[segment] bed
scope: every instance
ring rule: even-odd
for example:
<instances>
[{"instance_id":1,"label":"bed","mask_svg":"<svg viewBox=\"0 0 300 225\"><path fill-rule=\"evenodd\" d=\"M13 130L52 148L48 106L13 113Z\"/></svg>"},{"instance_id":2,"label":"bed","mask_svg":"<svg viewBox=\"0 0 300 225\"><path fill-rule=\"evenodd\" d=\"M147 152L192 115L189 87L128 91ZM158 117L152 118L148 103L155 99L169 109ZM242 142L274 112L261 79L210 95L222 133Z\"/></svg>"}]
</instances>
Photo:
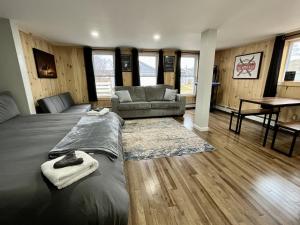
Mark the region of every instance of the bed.
<instances>
[{"instance_id":1,"label":"bed","mask_svg":"<svg viewBox=\"0 0 300 225\"><path fill-rule=\"evenodd\" d=\"M0 224L11 225L81 225L127 225L128 215L128 205L129 201L123 169L123 156L113 161L104 155L94 153L93 157L99 161L99 168L94 173L83 179L61 190L59 190L50 183L42 174L39 166L48 159L48 152L52 148L60 141L81 118L82 114L40 114L42 115L16 116L4 122L0 123ZM122 154L122 148L119 153Z\"/></svg>"}]
</instances>

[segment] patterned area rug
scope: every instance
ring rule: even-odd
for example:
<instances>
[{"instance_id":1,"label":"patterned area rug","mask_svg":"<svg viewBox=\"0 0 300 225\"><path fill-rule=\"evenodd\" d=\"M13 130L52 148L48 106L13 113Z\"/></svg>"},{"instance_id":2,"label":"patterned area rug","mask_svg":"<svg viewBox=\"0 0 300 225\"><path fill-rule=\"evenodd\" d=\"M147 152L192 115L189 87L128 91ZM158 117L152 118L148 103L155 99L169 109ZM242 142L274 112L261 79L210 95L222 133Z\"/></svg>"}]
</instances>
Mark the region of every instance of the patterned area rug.
<instances>
[{"instance_id":1,"label":"patterned area rug","mask_svg":"<svg viewBox=\"0 0 300 225\"><path fill-rule=\"evenodd\" d=\"M123 130L123 140L124 156L125 160L139 160L174 156L178 156L195 153L211 151L216 150L213 146L209 144L193 132L187 129L173 118L153 118L147 119L126 120Z\"/></svg>"}]
</instances>

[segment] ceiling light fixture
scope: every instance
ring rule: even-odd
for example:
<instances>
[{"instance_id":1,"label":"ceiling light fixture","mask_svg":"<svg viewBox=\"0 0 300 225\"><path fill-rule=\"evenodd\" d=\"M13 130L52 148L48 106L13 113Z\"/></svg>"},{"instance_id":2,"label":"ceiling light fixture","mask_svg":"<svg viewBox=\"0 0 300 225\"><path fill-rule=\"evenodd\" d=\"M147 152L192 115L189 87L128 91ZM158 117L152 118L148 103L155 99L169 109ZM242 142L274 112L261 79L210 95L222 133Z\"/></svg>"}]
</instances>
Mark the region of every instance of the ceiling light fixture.
<instances>
[{"instance_id":1,"label":"ceiling light fixture","mask_svg":"<svg viewBox=\"0 0 300 225\"><path fill-rule=\"evenodd\" d=\"M92 36L96 38L99 37L99 32L95 31L91 31L90 35L91 33L91 37Z\"/></svg>"},{"instance_id":2,"label":"ceiling light fixture","mask_svg":"<svg viewBox=\"0 0 300 225\"><path fill-rule=\"evenodd\" d=\"M159 34L154 34L153 37L153 39L157 41L161 39L159 38L161 38Z\"/></svg>"}]
</instances>

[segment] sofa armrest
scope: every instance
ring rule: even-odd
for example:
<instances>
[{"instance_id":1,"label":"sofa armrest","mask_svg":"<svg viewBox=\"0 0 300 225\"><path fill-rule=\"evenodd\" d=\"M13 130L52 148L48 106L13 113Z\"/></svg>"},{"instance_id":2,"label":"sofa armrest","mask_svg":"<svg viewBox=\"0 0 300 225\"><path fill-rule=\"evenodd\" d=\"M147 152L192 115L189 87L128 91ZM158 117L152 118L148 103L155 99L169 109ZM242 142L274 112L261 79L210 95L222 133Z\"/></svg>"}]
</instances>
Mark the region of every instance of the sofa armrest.
<instances>
[{"instance_id":1,"label":"sofa armrest","mask_svg":"<svg viewBox=\"0 0 300 225\"><path fill-rule=\"evenodd\" d=\"M117 95L113 94L111 98L112 108L112 112L114 112L118 114L119 114L118 108L119 104L120 104L119 99Z\"/></svg>"},{"instance_id":2,"label":"sofa armrest","mask_svg":"<svg viewBox=\"0 0 300 225\"><path fill-rule=\"evenodd\" d=\"M178 94L176 96L176 101L180 102L180 113L182 116L185 112L186 100L186 96Z\"/></svg>"}]
</instances>

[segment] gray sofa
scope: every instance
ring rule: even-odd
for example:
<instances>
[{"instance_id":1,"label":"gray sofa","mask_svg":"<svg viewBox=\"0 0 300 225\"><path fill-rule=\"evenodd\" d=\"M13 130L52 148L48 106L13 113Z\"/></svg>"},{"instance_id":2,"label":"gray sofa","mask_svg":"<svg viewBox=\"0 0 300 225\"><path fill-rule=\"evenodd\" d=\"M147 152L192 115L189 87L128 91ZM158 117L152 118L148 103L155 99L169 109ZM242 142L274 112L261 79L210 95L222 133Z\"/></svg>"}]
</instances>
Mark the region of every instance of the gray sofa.
<instances>
[{"instance_id":1,"label":"gray sofa","mask_svg":"<svg viewBox=\"0 0 300 225\"><path fill-rule=\"evenodd\" d=\"M91 104L75 104L69 92L67 92L62 94L48 97L41 99L40 98L37 102L41 112L44 113L82 113L87 112L91 110Z\"/></svg>"},{"instance_id":2,"label":"gray sofa","mask_svg":"<svg viewBox=\"0 0 300 225\"><path fill-rule=\"evenodd\" d=\"M166 88L172 89L172 86L162 85L157 85L155 86L144 86L146 87L138 86L132 87L120 86L116 86L115 89L117 91L124 90L128 90L131 96L132 102L121 103L117 95L113 95L112 100L112 111L118 114L123 118L136 118L151 117L174 116L180 116L184 115L185 111L185 107L186 101L185 96L177 94L175 101L165 101L163 100Z\"/></svg>"}]
</instances>

